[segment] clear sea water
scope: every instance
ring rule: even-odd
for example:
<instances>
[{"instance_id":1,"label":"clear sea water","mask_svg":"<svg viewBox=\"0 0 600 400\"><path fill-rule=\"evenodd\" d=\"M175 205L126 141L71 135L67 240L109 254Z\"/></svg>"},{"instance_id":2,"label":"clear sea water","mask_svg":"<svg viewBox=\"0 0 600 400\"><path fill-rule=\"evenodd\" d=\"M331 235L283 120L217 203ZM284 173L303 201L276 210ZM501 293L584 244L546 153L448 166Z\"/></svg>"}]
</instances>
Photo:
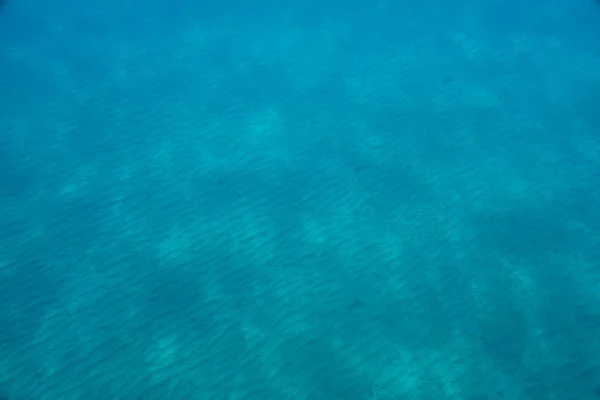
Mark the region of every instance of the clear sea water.
<instances>
[{"instance_id":1,"label":"clear sea water","mask_svg":"<svg viewBox=\"0 0 600 400\"><path fill-rule=\"evenodd\" d=\"M0 400L596 400L600 398L600 3L593 0L170 0L8 0L0 16Z\"/></svg>"}]
</instances>

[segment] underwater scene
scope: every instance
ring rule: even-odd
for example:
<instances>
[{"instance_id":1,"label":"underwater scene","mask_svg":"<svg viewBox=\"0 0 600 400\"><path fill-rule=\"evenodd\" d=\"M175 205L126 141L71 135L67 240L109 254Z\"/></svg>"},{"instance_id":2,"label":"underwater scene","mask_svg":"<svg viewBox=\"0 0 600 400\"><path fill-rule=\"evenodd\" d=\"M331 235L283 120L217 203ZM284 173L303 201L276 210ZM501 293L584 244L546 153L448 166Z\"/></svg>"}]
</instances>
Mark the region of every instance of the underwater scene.
<instances>
[{"instance_id":1,"label":"underwater scene","mask_svg":"<svg viewBox=\"0 0 600 400\"><path fill-rule=\"evenodd\" d=\"M0 400L600 400L600 1L592 0L104 0L0 0Z\"/></svg>"}]
</instances>

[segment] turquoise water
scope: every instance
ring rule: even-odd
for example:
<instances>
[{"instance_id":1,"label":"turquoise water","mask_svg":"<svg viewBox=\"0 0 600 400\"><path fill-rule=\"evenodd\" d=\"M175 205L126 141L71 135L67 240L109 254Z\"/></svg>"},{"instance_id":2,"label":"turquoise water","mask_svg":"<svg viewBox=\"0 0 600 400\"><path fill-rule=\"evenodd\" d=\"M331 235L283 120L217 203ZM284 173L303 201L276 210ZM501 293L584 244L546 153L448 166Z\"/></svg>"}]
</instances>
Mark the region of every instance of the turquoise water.
<instances>
[{"instance_id":1,"label":"turquoise water","mask_svg":"<svg viewBox=\"0 0 600 400\"><path fill-rule=\"evenodd\" d=\"M62 1L8 0L0 17L0 396L6 400L587 400L600 399L600 4L593 1L469 0L279 1Z\"/></svg>"}]
</instances>

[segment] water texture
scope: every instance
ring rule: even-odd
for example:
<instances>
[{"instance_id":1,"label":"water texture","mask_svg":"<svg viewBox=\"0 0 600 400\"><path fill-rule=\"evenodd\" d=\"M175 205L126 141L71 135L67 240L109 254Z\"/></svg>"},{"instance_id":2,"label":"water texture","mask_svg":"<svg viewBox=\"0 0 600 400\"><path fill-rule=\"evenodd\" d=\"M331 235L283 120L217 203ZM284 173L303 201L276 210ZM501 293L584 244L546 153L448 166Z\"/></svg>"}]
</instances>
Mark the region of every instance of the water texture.
<instances>
[{"instance_id":1,"label":"water texture","mask_svg":"<svg viewBox=\"0 0 600 400\"><path fill-rule=\"evenodd\" d=\"M58 1L8 0L0 15L0 399L12 400L600 400L600 4L594 1L404 0L304 0Z\"/></svg>"}]
</instances>

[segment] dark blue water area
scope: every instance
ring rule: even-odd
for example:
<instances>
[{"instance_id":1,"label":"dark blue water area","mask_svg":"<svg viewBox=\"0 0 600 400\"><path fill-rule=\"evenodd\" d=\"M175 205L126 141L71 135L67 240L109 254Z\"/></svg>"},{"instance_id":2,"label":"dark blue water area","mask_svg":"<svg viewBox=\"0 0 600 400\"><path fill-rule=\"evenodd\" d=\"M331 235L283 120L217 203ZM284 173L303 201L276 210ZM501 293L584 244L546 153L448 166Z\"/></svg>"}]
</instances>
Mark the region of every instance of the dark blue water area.
<instances>
[{"instance_id":1,"label":"dark blue water area","mask_svg":"<svg viewBox=\"0 0 600 400\"><path fill-rule=\"evenodd\" d=\"M61 1L7 0L0 11L0 400L215 400L219 399L360 400L432 399L493 400L600 399L600 3L591 0L571 1L291 1Z\"/></svg>"}]
</instances>

